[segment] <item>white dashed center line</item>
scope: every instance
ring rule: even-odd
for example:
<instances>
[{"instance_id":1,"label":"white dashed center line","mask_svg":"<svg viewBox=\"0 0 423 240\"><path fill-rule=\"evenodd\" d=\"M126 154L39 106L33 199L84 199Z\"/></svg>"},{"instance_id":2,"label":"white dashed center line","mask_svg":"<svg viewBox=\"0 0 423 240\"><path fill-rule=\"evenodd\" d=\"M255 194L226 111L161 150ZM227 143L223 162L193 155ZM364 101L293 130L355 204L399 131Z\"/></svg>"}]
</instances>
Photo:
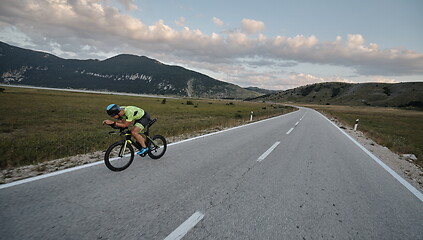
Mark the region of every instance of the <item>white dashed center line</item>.
<instances>
[{"instance_id":1,"label":"white dashed center line","mask_svg":"<svg viewBox=\"0 0 423 240\"><path fill-rule=\"evenodd\" d=\"M178 240L183 238L196 224L202 220L205 215L202 213L197 211L189 218L177 228L163 240Z\"/></svg>"},{"instance_id":2,"label":"white dashed center line","mask_svg":"<svg viewBox=\"0 0 423 240\"><path fill-rule=\"evenodd\" d=\"M266 158L280 143L281 142L277 142L272 146L257 159L258 162L260 162Z\"/></svg>"}]
</instances>

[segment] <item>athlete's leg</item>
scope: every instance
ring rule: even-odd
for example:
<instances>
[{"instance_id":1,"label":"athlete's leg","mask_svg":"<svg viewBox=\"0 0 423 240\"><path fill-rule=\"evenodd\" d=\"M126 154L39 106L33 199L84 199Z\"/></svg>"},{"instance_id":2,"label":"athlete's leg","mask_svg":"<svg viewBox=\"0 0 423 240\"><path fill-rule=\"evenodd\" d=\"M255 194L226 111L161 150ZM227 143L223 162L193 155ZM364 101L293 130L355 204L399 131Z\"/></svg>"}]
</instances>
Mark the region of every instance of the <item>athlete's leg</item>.
<instances>
[{"instance_id":1,"label":"athlete's leg","mask_svg":"<svg viewBox=\"0 0 423 240\"><path fill-rule=\"evenodd\" d=\"M146 145L145 140L140 133L140 132L142 129L138 126L134 126L131 131L132 137L133 135L135 139L140 143L143 148L146 148Z\"/></svg>"}]
</instances>

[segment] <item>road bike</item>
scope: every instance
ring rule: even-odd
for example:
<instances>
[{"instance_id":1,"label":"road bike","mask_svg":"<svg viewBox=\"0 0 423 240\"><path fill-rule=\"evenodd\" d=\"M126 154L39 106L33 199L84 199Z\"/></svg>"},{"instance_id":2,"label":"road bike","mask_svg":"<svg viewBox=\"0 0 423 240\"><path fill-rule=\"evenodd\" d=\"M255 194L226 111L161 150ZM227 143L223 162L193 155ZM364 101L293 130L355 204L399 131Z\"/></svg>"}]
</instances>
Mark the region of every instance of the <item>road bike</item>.
<instances>
[{"instance_id":1,"label":"road bike","mask_svg":"<svg viewBox=\"0 0 423 240\"><path fill-rule=\"evenodd\" d=\"M140 143L135 140L132 136L131 131L127 128L112 127L120 131L112 131L108 134L119 134L123 139L110 145L106 151L104 159L106 165L110 170L115 171L122 171L130 166L134 159L134 147L140 150L142 147ZM167 148L167 144L166 140L163 136L159 135L155 135L151 138L149 132L151 126L157 121L156 117L155 119L151 120L150 121L141 134L145 137L146 141L146 145L149 151L139 156L144 157L148 154L152 159L158 159L162 157L165 153Z\"/></svg>"}]
</instances>

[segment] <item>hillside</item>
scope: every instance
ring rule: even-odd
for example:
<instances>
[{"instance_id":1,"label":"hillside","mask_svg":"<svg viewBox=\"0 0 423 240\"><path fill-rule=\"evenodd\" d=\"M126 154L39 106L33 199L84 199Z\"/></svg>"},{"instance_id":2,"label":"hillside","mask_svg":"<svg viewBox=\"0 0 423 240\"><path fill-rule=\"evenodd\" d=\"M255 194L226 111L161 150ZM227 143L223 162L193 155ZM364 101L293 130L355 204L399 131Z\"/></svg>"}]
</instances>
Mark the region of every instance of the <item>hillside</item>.
<instances>
[{"instance_id":1,"label":"hillside","mask_svg":"<svg viewBox=\"0 0 423 240\"><path fill-rule=\"evenodd\" d=\"M380 83L368 83L352 84L346 83L332 82L330 83L321 83L304 86L272 94L266 95L252 99L255 101L270 101L279 102L302 103L342 105L361 106L359 105L389 107L408 107L423 108L423 82L417 82L390 84Z\"/></svg>"},{"instance_id":2,"label":"hillside","mask_svg":"<svg viewBox=\"0 0 423 240\"><path fill-rule=\"evenodd\" d=\"M15 84L59 88L71 88L97 90L102 90L148 94L173 95L187 97L226 98L237 98L242 99L262 95L256 92L244 89L236 85L217 80L203 74L177 66L166 65L156 60L143 56L123 54L102 61L96 60L63 59L48 53L34 51L16 47L0 42L0 83L7 84Z\"/></svg>"},{"instance_id":3,"label":"hillside","mask_svg":"<svg viewBox=\"0 0 423 240\"><path fill-rule=\"evenodd\" d=\"M245 87L247 88L243 88L245 89L259 93L263 95L266 94L270 94L280 92L279 90L269 90L256 87Z\"/></svg>"}]
</instances>

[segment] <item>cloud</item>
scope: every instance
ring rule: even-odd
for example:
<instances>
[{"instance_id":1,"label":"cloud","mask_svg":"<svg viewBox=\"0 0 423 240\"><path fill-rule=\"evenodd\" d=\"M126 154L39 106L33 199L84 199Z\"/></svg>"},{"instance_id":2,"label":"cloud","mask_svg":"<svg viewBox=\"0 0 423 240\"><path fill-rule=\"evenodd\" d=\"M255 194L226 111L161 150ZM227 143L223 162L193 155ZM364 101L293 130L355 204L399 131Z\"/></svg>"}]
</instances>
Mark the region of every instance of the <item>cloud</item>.
<instances>
[{"instance_id":1,"label":"cloud","mask_svg":"<svg viewBox=\"0 0 423 240\"><path fill-rule=\"evenodd\" d=\"M298 65L298 63L294 61L281 61L269 59L264 59L262 58L258 59L252 58L254 59L242 59L241 62L246 65L253 68L270 67L274 67L278 68L283 67L293 67Z\"/></svg>"},{"instance_id":2,"label":"cloud","mask_svg":"<svg viewBox=\"0 0 423 240\"><path fill-rule=\"evenodd\" d=\"M256 86L261 88L277 90L284 90L296 87L315 83L332 82L337 82L354 83L354 81L344 78L337 76L324 77L311 75L312 74L298 73L293 72L289 73L282 71L256 72L246 69L242 69L242 71L232 71L232 73L237 72L239 77L244 80L236 80L236 83L242 86Z\"/></svg>"},{"instance_id":3,"label":"cloud","mask_svg":"<svg viewBox=\"0 0 423 240\"><path fill-rule=\"evenodd\" d=\"M186 19L183 17L179 17L179 19L175 21L175 24L182 27L186 26Z\"/></svg>"},{"instance_id":4,"label":"cloud","mask_svg":"<svg viewBox=\"0 0 423 240\"><path fill-rule=\"evenodd\" d=\"M223 26L224 24L224 22L220 19L216 17L212 17L214 18L212 19L215 25L219 26Z\"/></svg>"},{"instance_id":5,"label":"cloud","mask_svg":"<svg viewBox=\"0 0 423 240\"><path fill-rule=\"evenodd\" d=\"M358 49L362 48L365 42L365 41L362 35L358 34L349 34L348 36L348 40L347 44L349 48L354 49ZM341 39L339 36L339 40Z\"/></svg>"},{"instance_id":6,"label":"cloud","mask_svg":"<svg viewBox=\"0 0 423 240\"><path fill-rule=\"evenodd\" d=\"M340 82L353 83L353 81L336 76L328 77L320 77L314 76L310 74L298 73L291 73L288 78L288 81L285 82L288 84L299 86L300 85L305 85L313 83L334 82Z\"/></svg>"},{"instance_id":7,"label":"cloud","mask_svg":"<svg viewBox=\"0 0 423 240\"><path fill-rule=\"evenodd\" d=\"M247 33L251 34L261 32L265 29L265 25L263 22L255 20L249 19L243 19L241 22L242 29Z\"/></svg>"},{"instance_id":8,"label":"cloud","mask_svg":"<svg viewBox=\"0 0 423 240\"><path fill-rule=\"evenodd\" d=\"M254 68L264 64L269 64L269 68L282 68L292 67L299 63L309 63L317 65L343 66L354 69L355 74L372 76L390 79L394 76L423 74L423 54L400 48L382 49L375 43L367 44L362 34L348 34L345 39L337 35L333 41L320 41L315 35L309 36L300 35L294 36L267 36L263 34L265 27L264 22L245 18L241 22L241 30L207 34L198 29L186 28L186 19L182 17L175 22L183 29L175 30L162 20L148 26L140 20L108 4L110 0L37 0L2 0L0 11L0 39L10 38L12 32L21 39L25 39L25 45L35 46L36 50L50 51L59 55L80 58L84 56L89 58L108 57L125 52L153 57L160 56L161 61L168 61L172 59L177 63L186 63L195 68L213 71L225 81L242 81L240 75L244 72L249 81L266 81L275 83L295 84L339 80L328 78L297 74L280 77L284 70L266 73L255 72ZM128 10L135 9L134 0L118 0ZM225 25L223 21L214 16L213 23L219 26Z\"/></svg>"},{"instance_id":9,"label":"cloud","mask_svg":"<svg viewBox=\"0 0 423 240\"><path fill-rule=\"evenodd\" d=\"M134 0L118 0L118 2L119 2L124 6L127 11L137 10L138 8L136 4L135 5Z\"/></svg>"},{"instance_id":10,"label":"cloud","mask_svg":"<svg viewBox=\"0 0 423 240\"><path fill-rule=\"evenodd\" d=\"M369 81L368 82L386 83L398 83L398 81L394 79L385 77L383 76L371 76Z\"/></svg>"}]
</instances>

